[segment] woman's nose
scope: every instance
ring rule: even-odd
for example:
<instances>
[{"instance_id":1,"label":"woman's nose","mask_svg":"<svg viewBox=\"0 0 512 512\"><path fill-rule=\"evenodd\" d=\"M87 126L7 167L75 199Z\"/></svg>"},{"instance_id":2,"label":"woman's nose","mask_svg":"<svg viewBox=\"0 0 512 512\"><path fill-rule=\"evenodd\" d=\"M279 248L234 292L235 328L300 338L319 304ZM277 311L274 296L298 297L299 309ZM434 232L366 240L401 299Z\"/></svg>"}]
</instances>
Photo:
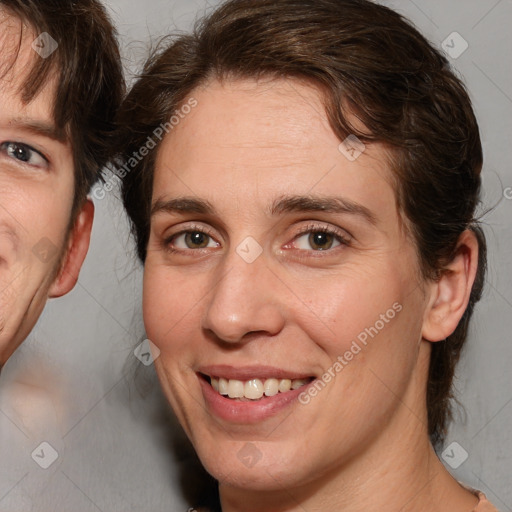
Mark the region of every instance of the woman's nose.
<instances>
[{"instance_id":1,"label":"woman's nose","mask_svg":"<svg viewBox=\"0 0 512 512\"><path fill-rule=\"evenodd\" d=\"M224 342L233 343L244 341L244 337L250 333L260 333L266 335L274 335L279 333L284 325L283 302L283 285L266 263L264 255L260 255L257 259L246 258L242 252L232 252L222 268L224 274L218 281L209 297L203 320L203 328L214 333L217 338Z\"/></svg>"}]
</instances>

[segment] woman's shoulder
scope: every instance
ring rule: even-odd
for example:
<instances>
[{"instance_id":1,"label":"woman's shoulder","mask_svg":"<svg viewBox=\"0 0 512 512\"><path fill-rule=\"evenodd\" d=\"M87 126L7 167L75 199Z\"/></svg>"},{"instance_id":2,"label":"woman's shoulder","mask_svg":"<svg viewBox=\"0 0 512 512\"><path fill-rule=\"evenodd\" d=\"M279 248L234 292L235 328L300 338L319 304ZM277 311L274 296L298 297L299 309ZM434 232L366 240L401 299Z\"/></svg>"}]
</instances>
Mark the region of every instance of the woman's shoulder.
<instances>
[{"instance_id":1,"label":"woman's shoulder","mask_svg":"<svg viewBox=\"0 0 512 512\"><path fill-rule=\"evenodd\" d=\"M479 491L474 491L474 492L480 500L477 506L473 511L474 512L499 512L497 508L492 505L487 499L484 493L483 493Z\"/></svg>"}]
</instances>

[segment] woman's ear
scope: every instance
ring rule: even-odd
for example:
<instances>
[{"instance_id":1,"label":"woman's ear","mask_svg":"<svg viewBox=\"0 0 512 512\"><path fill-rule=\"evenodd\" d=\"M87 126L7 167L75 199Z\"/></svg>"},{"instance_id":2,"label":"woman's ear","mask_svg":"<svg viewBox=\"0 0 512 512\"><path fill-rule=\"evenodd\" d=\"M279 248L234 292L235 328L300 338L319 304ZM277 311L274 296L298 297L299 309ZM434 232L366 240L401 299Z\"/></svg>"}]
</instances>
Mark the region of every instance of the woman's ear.
<instances>
[{"instance_id":1,"label":"woman's ear","mask_svg":"<svg viewBox=\"0 0 512 512\"><path fill-rule=\"evenodd\" d=\"M467 307L478 266L478 256L479 250L477 238L471 230L466 230L460 235L455 255L453 259L445 268L439 280L432 283L429 303L425 313L422 334L423 339L433 342L444 340L454 332Z\"/></svg>"},{"instance_id":2,"label":"woman's ear","mask_svg":"<svg viewBox=\"0 0 512 512\"><path fill-rule=\"evenodd\" d=\"M48 297L53 298L60 297L70 292L74 287L78 279L80 270L88 251L94 215L94 205L91 199L87 199L81 209L77 217L69 237L68 247L64 256L62 265L60 271L49 290Z\"/></svg>"}]
</instances>

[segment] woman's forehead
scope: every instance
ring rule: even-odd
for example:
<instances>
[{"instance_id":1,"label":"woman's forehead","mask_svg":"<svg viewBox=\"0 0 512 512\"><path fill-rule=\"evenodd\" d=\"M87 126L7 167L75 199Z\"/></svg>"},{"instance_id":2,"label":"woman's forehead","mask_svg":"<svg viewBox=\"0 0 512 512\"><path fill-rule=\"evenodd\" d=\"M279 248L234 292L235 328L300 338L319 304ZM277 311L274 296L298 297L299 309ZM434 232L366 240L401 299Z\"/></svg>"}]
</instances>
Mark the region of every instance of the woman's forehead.
<instances>
[{"instance_id":1,"label":"woman's forehead","mask_svg":"<svg viewBox=\"0 0 512 512\"><path fill-rule=\"evenodd\" d=\"M208 86L197 89L190 94L197 100L197 108L182 120L171 135L176 135L186 126L189 135L194 130L193 136L203 139L198 142L204 145L223 147L238 146L241 150L260 146L268 151L274 147L292 148L296 151L300 146L319 145L319 138L329 136L325 143L337 147L337 139L330 128L320 94L315 88L301 84L296 81L282 79L269 81L258 81L250 79L238 79L220 82L212 81ZM188 138L191 144L195 143L193 139Z\"/></svg>"},{"instance_id":2,"label":"woman's forehead","mask_svg":"<svg viewBox=\"0 0 512 512\"><path fill-rule=\"evenodd\" d=\"M237 198L263 197L269 200L288 194L300 196L313 193L327 195L334 191L345 196L375 195L377 202L385 198L394 204L394 196L389 181L388 160L384 150L379 144L365 145L354 135L340 142L327 121L320 93L312 87L288 80L259 83L245 80L226 83L215 82L192 93L198 104L164 140L157 157L155 173L155 197L164 192L179 195L209 196L214 200L224 197ZM388 198L383 192L384 187L388 188Z\"/></svg>"}]
</instances>

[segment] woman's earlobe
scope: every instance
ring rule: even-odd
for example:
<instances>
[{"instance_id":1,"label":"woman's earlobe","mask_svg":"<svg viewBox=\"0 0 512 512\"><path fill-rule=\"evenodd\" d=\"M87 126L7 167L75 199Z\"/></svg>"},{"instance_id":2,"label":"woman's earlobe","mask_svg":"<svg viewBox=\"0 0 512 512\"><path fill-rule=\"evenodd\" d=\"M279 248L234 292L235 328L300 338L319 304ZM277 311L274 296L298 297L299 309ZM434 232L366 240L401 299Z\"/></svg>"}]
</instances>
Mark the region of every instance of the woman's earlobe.
<instances>
[{"instance_id":1,"label":"woman's earlobe","mask_svg":"<svg viewBox=\"0 0 512 512\"><path fill-rule=\"evenodd\" d=\"M468 305L478 266L478 242L474 233L470 230L466 230L460 236L455 256L451 262L445 266L440 278L432 286L432 295L425 315L422 335L424 339L434 342L444 340L454 332Z\"/></svg>"},{"instance_id":2,"label":"woman's earlobe","mask_svg":"<svg viewBox=\"0 0 512 512\"><path fill-rule=\"evenodd\" d=\"M61 268L48 293L49 298L57 298L67 294L73 289L77 282L82 265L88 252L94 216L94 205L91 199L87 198L76 219L70 235L67 249L62 261Z\"/></svg>"}]
</instances>

